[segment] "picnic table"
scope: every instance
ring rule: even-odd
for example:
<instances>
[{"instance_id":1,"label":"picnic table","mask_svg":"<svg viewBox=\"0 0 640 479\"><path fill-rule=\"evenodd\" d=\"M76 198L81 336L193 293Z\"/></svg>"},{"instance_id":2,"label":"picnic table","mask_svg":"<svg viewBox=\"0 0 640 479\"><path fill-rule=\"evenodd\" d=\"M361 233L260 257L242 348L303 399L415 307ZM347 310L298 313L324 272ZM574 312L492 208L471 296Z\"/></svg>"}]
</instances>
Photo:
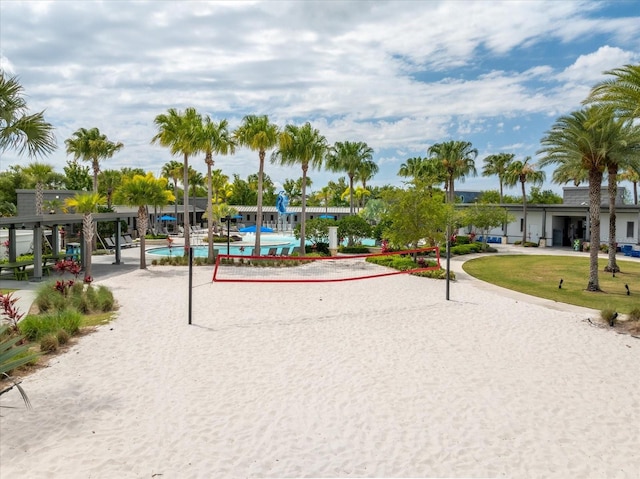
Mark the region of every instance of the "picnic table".
<instances>
[{"instance_id":1,"label":"picnic table","mask_svg":"<svg viewBox=\"0 0 640 479\"><path fill-rule=\"evenodd\" d=\"M16 280L28 280L28 274L26 270L26 266L34 265L34 260L28 260L26 261L12 262L4 263L0 263L0 275L3 269L8 269L13 271L14 276Z\"/></svg>"}]
</instances>

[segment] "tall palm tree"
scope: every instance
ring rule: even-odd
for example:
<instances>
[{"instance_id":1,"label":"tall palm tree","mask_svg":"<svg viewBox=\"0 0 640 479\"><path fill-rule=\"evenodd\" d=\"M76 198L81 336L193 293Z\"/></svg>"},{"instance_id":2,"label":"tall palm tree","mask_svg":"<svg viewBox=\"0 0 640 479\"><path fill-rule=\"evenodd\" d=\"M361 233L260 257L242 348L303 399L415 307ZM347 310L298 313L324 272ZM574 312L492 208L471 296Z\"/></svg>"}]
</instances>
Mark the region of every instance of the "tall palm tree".
<instances>
[{"instance_id":1,"label":"tall palm tree","mask_svg":"<svg viewBox=\"0 0 640 479\"><path fill-rule=\"evenodd\" d=\"M100 161L111 157L118 151L122 149L124 145L120 142L116 143L110 140L96 128L87 129L81 128L72 134L71 138L65 140L67 154L73 154L75 159L80 159L91 163L93 174L93 192L98 193L98 175L100 171Z\"/></svg>"},{"instance_id":2,"label":"tall palm tree","mask_svg":"<svg viewBox=\"0 0 640 479\"><path fill-rule=\"evenodd\" d=\"M311 127L311 123L307 122L302 126L286 125L284 132L280 135L278 148L272 155L271 162L286 166L300 165L302 169L301 190L301 211L300 234L300 253L304 255L306 239L306 198L307 176L309 167L319 169L325 158L329 147L326 138L316 129Z\"/></svg>"},{"instance_id":3,"label":"tall palm tree","mask_svg":"<svg viewBox=\"0 0 640 479\"><path fill-rule=\"evenodd\" d=\"M412 177L414 182L423 176L423 174L425 167L425 159L421 157L413 157L408 159L407 159L405 163L402 163L398 172L398 175L404 177Z\"/></svg>"},{"instance_id":4,"label":"tall palm tree","mask_svg":"<svg viewBox=\"0 0 640 479\"><path fill-rule=\"evenodd\" d=\"M205 179L203 175L199 172L192 168L189 168L189 184L191 193L193 200L193 219L192 224L195 225L197 221L196 210L196 200L198 193L205 185Z\"/></svg>"},{"instance_id":5,"label":"tall palm tree","mask_svg":"<svg viewBox=\"0 0 640 479\"><path fill-rule=\"evenodd\" d=\"M169 109L166 114L159 115L153 120L159 132L150 140L170 149L171 155L183 155L183 185L184 193L183 197L184 213L183 223L185 256L189 252L190 246L189 201L188 195L189 175L189 157L201 151L197 136L198 129L202 122L201 117L194 108L190 107L181 112L173 108Z\"/></svg>"},{"instance_id":6,"label":"tall palm tree","mask_svg":"<svg viewBox=\"0 0 640 479\"><path fill-rule=\"evenodd\" d=\"M207 207L208 217L211 217L210 210L212 206L213 194L213 189L212 168L214 164L213 155L226 155L235 153L235 143L231 137L228 128L228 121L224 119L217 123L213 121L207 115L201 125L198 134L198 139L201 149L205 154L205 162L207 166ZM213 221L208 220L208 262L213 262L214 255L213 240Z\"/></svg>"},{"instance_id":7,"label":"tall palm tree","mask_svg":"<svg viewBox=\"0 0 640 479\"><path fill-rule=\"evenodd\" d=\"M363 190L367 190L367 182L373 178L377 174L379 170L379 166L375 162L371 160L367 160L362 163L358 169L355 179L356 180L361 182ZM364 196L361 206L364 207L366 202Z\"/></svg>"},{"instance_id":8,"label":"tall palm tree","mask_svg":"<svg viewBox=\"0 0 640 479\"><path fill-rule=\"evenodd\" d=\"M5 76L4 71L0 70L0 153L10 148L17 150L18 154L22 154L26 152L28 157L35 157L47 154L55 150L56 144L52 125L44 120L44 111L33 114L29 114L28 106L24 98L23 89L16 77Z\"/></svg>"},{"instance_id":9,"label":"tall palm tree","mask_svg":"<svg viewBox=\"0 0 640 479\"><path fill-rule=\"evenodd\" d=\"M607 71L604 73L615 77L612 79L606 80L596 85L591 92L585 103L598 103L610 106L622 117L627 119L640 118L640 64L636 65L629 64L622 67Z\"/></svg>"},{"instance_id":10,"label":"tall palm tree","mask_svg":"<svg viewBox=\"0 0 640 479\"><path fill-rule=\"evenodd\" d=\"M624 170L628 168L636 170L640 168L640 125L635 125L631 122L618 122L620 129L620 135L625 138L623 141L627 144L626 152L622 154L612 154L607 159L607 167L609 207L609 231L608 254L608 263L605 267L604 271L613 273L621 271L616 260L617 246L616 235L616 204L618 185L618 172L621 168Z\"/></svg>"},{"instance_id":11,"label":"tall palm tree","mask_svg":"<svg viewBox=\"0 0 640 479\"><path fill-rule=\"evenodd\" d=\"M242 123L233 133L233 139L237 146L245 146L254 151L258 151L259 157L259 164L257 192L257 214L256 223L255 248L256 252L260 252L260 239L262 223L263 184L264 174L264 162L267 150L271 149L277 146L279 138L279 130L278 126L270 122L267 115L258 116L254 115L249 115L244 117Z\"/></svg>"},{"instance_id":12,"label":"tall palm tree","mask_svg":"<svg viewBox=\"0 0 640 479\"><path fill-rule=\"evenodd\" d=\"M610 109L594 105L559 118L541 140L542 148L537 152L544 155L539 162L541 166L556 164L564 166L570 171L584 170L588 172L589 190L590 252L590 270L587 291L600 291L598 272L598 254L600 247L600 218L601 186L604 172L607 167L608 158L625 154L628 148L626 140L621 134L621 123L613 117Z\"/></svg>"},{"instance_id":13,"label":"tall palm tree","mask_svg":"<svg viewBox=\"0 0 640 479\"><path fill-rule=\"evenodd\" d=\"M22 171L31 179L35 182L36 188L35 203L36 215L43 215L44 195L44 188L55 175L52 165L36 162L32 162Z\"/></svg>"},{"instance_id":14,"label":"tall palm tree","mask_svg":"<svg viewBox=\"0 0 640 479\"><path fill-rule=\"evenodd\" d=\"M92 247L94 234L93 213L97 212L98 206L105 203L105 198L97 193L93 192L84 192L77 194L73 197L65 199L64 211L67 212L72 209L77 213L83 214L83 227L82 229L84 241L84 281L88 283L92 281L91 275L92 257Z\"/></svg>"},{"instance_id":15,"label":"tall palm tree","mask_svg":"<svg viewBox=\"0 0 640 479\"><path fill-rule=\"evenodd\" d=\"M116 193L118 200L124 204L138 207L137 225L138 235L140 239L140 269L146 269L146 245L145 238L148 227L148 222L149 214L147 210L147 206L162 207L170 203L174 198L173 193L167 189L168 180L163 177L156 179L153 174L149 172L145 176L139 175L125 178Z\"/></svg>"},{"instance_id":16,"label":"tall palm tree","mask_svg":"<svg viewBox=\"0 0 640 479\"><path fill-rule=\"evenodd\" d=\"M440 162L446 174L447 182L446 186L449 204L455 203L455 196L454 181L459 180L464 181L465 177L470 174L476 177L475 159L478 153L477 149L473 148L470 142L453 140L448 142L438 143L431 146L428 150L429 157Z\"/></svg>"},{"instance_id":17,"label":"tall palm tree","mask_svg":"<svg viewBox=\"0 0 640 479\"><path fill-rule=\"evenodd\" d=\"M211 187L213 194L212 204L217 204L221 201L226 201L227 196L225 190L229 185L229 178L226 174L225 176L220 169L212 170L211 179Z\"/></svg>"},{"instance_id":18,"label":"tall palm tree","mask_svg":"<svg viewBox=\"0 0 640 479\"><path fill-rule=\"evenodd\" d=\"M500 204L503 200L503 192L504 178L510 164L513 160L515 156L514 154L506 153L500 153L487 156L484 160L485 164L482 171L482 176L488 177L489 176L497 176L499 180L499 192Z\"/></svg>"},{"instance_id":19,"label":"tall palm tree","mask_svg":"<svg viewBox=\"0 0 640 479\"><path fill-rule=\"evenodd\" d=\"M183 175L183 165L180 161L172 160L163 165L161 172L161 176L166 178L171 181L173 187L174 199L173 201L174 205L174 216L176 219L176 233L177 231L178 205L178 183Z\"/></svg>"},{"instance_id":20,"label":"tall palm tree","mask_svg":"<svg viewBox=\"0 0 640 479\"><path fill-rule=\"evenodd\" d=\"M510 163L504 175L504 181L507 186L514 186L520 183L523 203L523 227L522 246L524 247L527 241L527 205L525 184L530 183L534 185L543 183L545 179L545 175L544 171L537 169L535 164L529 163L532 157L526 157L524 161L517 160Z\"/></svg>"},{"instance_id":21,"label":"tall palm tree","mask_svg":"<svg viewBox=\"0 0 640 479\"><path fill-rule=\"evenodd\" d=\"M353 215L355 211L354 204L354 179L360 168L364 162L372 160L374 151L365 142L352 142L347 141L343 142L336 142L330 149L328 153L326 165L328 170L335 172L345 172L349 179L350 196L349 194L350 214Z\"/></svg>"},{"instance_id":22,"label":"tall palm tree","mask_svg":"<svg viewBox=\"0 0 640 479\"><path fill-rule=\"evenodd\" d=\"M106 197L107 207L110 211L113 203L113 196L117 186L121 184L123 176L121 172L117 170L110 170L103 170L98 176L98 192Z\"/></svg>"}]
</instances>

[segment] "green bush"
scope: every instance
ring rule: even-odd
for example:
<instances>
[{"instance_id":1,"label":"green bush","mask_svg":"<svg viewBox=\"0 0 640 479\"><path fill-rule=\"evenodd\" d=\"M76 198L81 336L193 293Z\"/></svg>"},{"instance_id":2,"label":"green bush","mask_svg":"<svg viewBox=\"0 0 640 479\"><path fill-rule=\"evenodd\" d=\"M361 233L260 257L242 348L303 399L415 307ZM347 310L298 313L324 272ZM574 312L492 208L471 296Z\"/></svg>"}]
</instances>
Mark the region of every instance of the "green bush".
<instances>
[{"instance_id":1,"label":"green bush","mask_svg":"<svg viewBox=\"0 0 640 479\"><path fill-rule=\"evenodd\" d=\"M58 350L59 342L56 334L50 333L43 336L40 340L40 351L47 353L52 353Z\"/></svg>"},{"instance_id":2,"label":"green bush","mask_svg":"<svg viewBox=\"0 0 640 479\"><path fill-rule=\"evenodd\" d=\"M464 244L453 246L449 249L452 255L462 255L469 254L478 253L482 251L482 243L471 243L469 244Z\"/></svg>"},{"instance_id":3,"label":"green bush","mask_svg":"<svg viewBox=\"0 0 640 479\"><path fill-rule=\"evenodd\" d=\"M471 242L469 236L462 235L458 235L457 237L456 235L456 245L470 244Z\"/></svg>"},{"instance_id":4,"label":"green bush","mask_svg":"<svg viewBox=\"0 0 640 479\"><path fill-rule=\"evenodd\" d=\"M610 309L605 309L601 311L600 316L602 321L608 325L612 325L616 323L615 322L616 313L614 310Z\"/></svg>"},{"instance_id":5,"label":"green bush","mask_svg":"<svg viewBox=\"0 0 640 479\"><path fill-rule=\"evenodd\" d=\"M59 329L56 334L56 336L60 345L64 345L68 343L71 337L71 336L68 332L63 329Z\"/></svg>"},{"instance_id":6,"label":"green bush","mask_svg":"<svg viewBox=\"0 0 640 479\"><path fill-rule=\"evenodd\" d=\"M365 254L369 253L369 248L365 246L359 245L355 245L357 246L341 246L337 249L340 253L349 254Z\"/></svg>"},{"instance_id":7,"label":"green bush","mask_svg":"<svg viewBox=\"0 0 640 479\"><path fill-rule=\"evenodd\" d=\"M38 341L47 335L56 333L61 329L66 331L71 337L78 333L82 319L82 314L75 310L66 310L52 313L36 315L30 315L23 319L19 324L20 332L30 341Z\"/></svg>"},{"instance_id":8,"label":"green bush","mask_svg":"<svg viewBox=\"0 0 640 479\"><path fill-rule=\"evenodd\" d=\"M421 271L410 274L417 276L430 278L435 279L446 279L446 270L441 268L436 270ZM449 276L450 280L456 280L455 273L456 272L450 271Z\"/></svg>"}]
</instances>

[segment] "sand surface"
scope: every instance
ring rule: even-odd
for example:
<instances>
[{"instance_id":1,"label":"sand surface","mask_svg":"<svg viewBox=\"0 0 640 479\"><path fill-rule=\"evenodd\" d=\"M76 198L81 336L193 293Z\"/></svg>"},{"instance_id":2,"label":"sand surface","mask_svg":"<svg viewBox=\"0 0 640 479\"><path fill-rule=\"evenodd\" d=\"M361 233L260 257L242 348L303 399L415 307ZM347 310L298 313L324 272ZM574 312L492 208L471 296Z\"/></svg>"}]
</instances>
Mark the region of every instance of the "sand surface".
<instances>
[{"instance_id":1,"label":"sand surface","mask_svg":"<svg viewBox=\"0 0 640 479\"><path fill-rule=\"evenodd\" d=\"M557 309L485 286L462 275L451 287L451 301L445 301L445 282L404 275L340 283L311 284L211 283L211 267L194 268L193 325L187 325L188 285L187 268L148 267L101 281L112 289L120 305L117 319L90 335L23 382L34 409L26 411L17 392L0 397L0 478L128 478L387 477L640 478L640 340L588 325L589 311L576 308Z\"/></svg>"}]
</instances>

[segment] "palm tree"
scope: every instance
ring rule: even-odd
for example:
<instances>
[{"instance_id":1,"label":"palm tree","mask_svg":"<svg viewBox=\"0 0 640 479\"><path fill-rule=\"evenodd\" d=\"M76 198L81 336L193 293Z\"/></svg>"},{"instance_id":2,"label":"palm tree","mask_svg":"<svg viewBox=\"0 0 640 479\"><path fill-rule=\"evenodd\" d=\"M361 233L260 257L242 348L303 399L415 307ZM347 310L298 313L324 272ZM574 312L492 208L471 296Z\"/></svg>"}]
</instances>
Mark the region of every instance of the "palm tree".
<instances>
[{"instance_id":1,"label":"palm tree","mask_svg":"<svg viewBox=\"0 0 640 479\"><path fill-rule=\"evenodd\" d=\"M640 168L636 169L632 168L633 167L628 167L623 173L619 175L620 181L630 181L633 185L633 197L634 205L638 205L638 184L640 181Z\"/></svg>"},{"instance_id":2,"label":"palm tree","mask_svg":"<svg viewBox=\"0 0 640 479\"><path fill-rule=\"evenodd\" d=\"M287 166L299 164L302 168L301 191L301 211L300 234L300 254L304 255L306 239L306 198L307 174L309 167L319 169L322 165L328 150L327 139L316 129L311 127L311 123L307 122L303 126L287 125L279 140L279 147L272 155L271 162Z\"/></svg>"},{"instance_id":3,"label":"palm tree","mask_svg":"<svg viewBox=\"0 0 640 479\"><path fill-rule=\"evenodd\" d=\"M121 142L115 143L107 139L106 135L100 133L99 128L92 128L88 130L83 127L74 132L71 138L65 140L67 154L73 154L75 159L91 162L93 173L93 192L98 193L98 175L100 171L100 161L111 157L124 146Z\"/></svg>"},{"instance_id":4,"label":"palm tree","mask_svg":"<svg viewBox=\"0 0 640 479\"><path fill-rule=\"evenodd\" d=\"M221 201L226 201L227 197L227 193L230 193L229 188L229 178L226 174L225 176L220 169L212 170L211 181L211 188L213 192L213 196L212 203L217 204Z\"/></svg>"},{"instance_id":5,"label":"palm tree","mask_svg":"<svg viewBox=\"0 0 640 479\"><path fill-rule=\"evenodd\" d=\"M379 169L378 165L372 160L367 160L362 163L358 169L355 179L361 181L363 190L367 190L367 182L370 180L378 173ZM362 207L366 206L365 205L366 201L363 196Z\"/></svg>"},{"instance_id":6,"label":"palm tree","mask_svg":"<svg viewBox=\"0 0 640 479\"><path fill-rule=\"evenodd\" d=\"M190 192L192 200L193 207L192 216L192 224L194 227L197 222L196 211L196 200L199 191L203 188L205 184L205 180L203 174L192 168L189 166L189 184Z\"/></svg>"},{"instance_id":7,"label":"palm tree","mask_svg":"<svg viewBox=\"0 0 640 479\"><path fill-rule=\"evenodd\" d=\"M465 177L470 174L476 177L475 159L478 153L477 149L473 148L471 142L451 140L447 142L434 144L428 150L429 157L436 160L441 163L442 167L446 173L446 187L448 194L448 202L452 204L455 203L455 199L454 180L458 180L464 181Z\"/></svg>"},{"instance_id":8,"label":"palm tree","mask_svg":"<svg viewBox=\"0 0 640 479\"><path fill-rule=\"evenodd\" d=\"M84 259L84 282L89 283L92 281L91 274L92 247L94 234L93 219L92 214L98 210L98 206L105 203L106 199L97 193L93 192L83 192L75 195L74 197L65 199L64 211L67 212L72 209L77 213L83 214L83 228L84 248L85 252Z\"/></svg>"},{"instance_id":9,"label":"palm tree","mask_svg":"<svg viewBox=\"0 0 640 479\"><path fill-rule=\"evenodd\" d=\"M189 252L190 246L189 203L188 193L189 177L189 157L201 151L198 143L197 132L203 120L193 107L185 109L184 114L173 108L169 109L166 114L157 115L154 122L159 131L152 139L152 143L157 143L170 149L172 155L183 155L183 185L184 193L183 197L184 213L183 223L185 256Z\"/></svg>"},{"instance_id":10,"label":"palm tree","mask_svg":"<svg viewBox=\"0 0 640 479\"><path fill-rule=\"evenodd\" d=\"M500 153L487 156L484 160L485 164L482 171L482 176L488 177L489 176L498 176L499 182L499 192L500 204L503 200L503 192L504 178L510 164L513 160L515 156L514 154L506 153Z\"/></svg>"},{"instance_id":11,"label":"palm tree","mask_svg":"<svg viewBox=\"0 0 640 479\"><path fill-rule=\"evenodd\" d=\"M135 175L124 179L122 184L116 193L118 200L124 204L138 207L137 225L138 235L140 239L140 269L146 269L146 247L145 238L148 227L148 222L149 214L147 210L147 205L151 205L155 207L162 207L174 200L174 195L167 189L168 181L164 176L156 179L153 174L149 172L145 176L139 175Z\"/></svg>"},{"instance_id":12,"label":"palm tree","mask_svg":"<svg viewBox=\"0 0 640 479\"><path fill-rule=\"evenodd\" d=\"M277 146L279 138L279 129L277 125L270 123L267 115L258 116L254 115L248 115L243 118L243 122L233 133L234 142L239 146L245 146L254 151L258 151L259 157L258 186L257 184L257 216L256 221L255 250L260 252L260 236L262 224L263 180L264 178L264 162L266 154L266 150L271 149Z\"/></svg>"},{"instance_id":13,"label":"palm tree","mask_svg":"<svg viewBox=\"0 0 640 479\"><path fill-rule=\"evenodd\" d=\"M414 182L414 183L423 176L425 168L425 159L421 157L414 157L407 159L405 163L402 163L398 172L398 175L404 177L412 177Z\"/></svg>"},{"instance_id":14,"label":"palm tree","mask_svg":"<svg viewBox=\"0 0 640 479\"><path fill-rule=\"evenodd\" d=\"M19 83L16 77L6 77L4 72L0 70L0 153L10 148L17 150L20 155L26 152L28 157L34 157L47 154L55 150L56 144L52 125L44 120L44 111L29 115L27 104L23 94L23 88Z\"/></svg>"},{"instance_id":15,"label":"palm tree","mask_svg":"<svg viewBox=\"0 0 640 479\"><path fill-rule=\"evenodd\" d=\"M591 92L585 103L598 103L610 106L622 117L627 119L640 118L640 65L633 65L630 64L605 72L605 74L612 75L614 79L605 80L594 87Z\"/></svg>"},{"instance_id":16,"label":"palm tree","mask_svg":"<svg viewBox=\"0 0 640 479\"><path fill-rule=\"evenodd\" d=\"M595 105L559 118L541 141L543 147L537 152L545 155L540 161L541 166L556 164L563 166L569 171L584 170L588 172L589 190L590 250L590 270L587 291L600 291L598 272L598 254L600 247L600 211L602 178L609 158L624 155L628 148L626 140L621 133L621 121L615 119L610 109Z\"/></svg>"},{"instance_id":17,"label":"palm tree","mask_svg":"<svg viewBox=\"0 0 640 479\"><path fill-rule=\"evenodd\" d=\"M121 172L117 170L103 170L98 177L98 192L106 197L107 203L107 208L111 210L113 202L113 196L117 186L121 184L123 176Z\"/></svg>"},{"instance_id":18,"label":"palm tree","mask_svg":"<svg viewBox=\"0 0 640 479\"><path fill-rule=\"evenodd\" d=\"M528 163L532 157L526 157L524 161L517 160L510 163L504 175L504 181L507 186L515 186L520 182L523 202L523 227L522 246L524 247L527 241L527 207L525 183L530 183L534 185L543 183L545 179L545 172L537 169L535 164Z\"/></svg>"},{"instance_id":19,"label":"palm tree","mask_svg":"<svg viewBox=\"0 0 640 479\"><path fill-rule=\"evenodd\" d=\"M349 198L350 210L350 214L353 215L355 210L354 205L354 179L360 168L364 162L372 160L374 151L365 142L352 142L347 141L343 142L336 142L330 149L328 153L326 166L328 170L335 172L345 172L349 178L349 185L350 193Z\"/></svg>"},{"instance_id":20,"label":"palm tree","mask_svg":"<svg viewBox=\"0 0 640 479\"><path fill-rule=\"evenodd\" d=\"M35 205L36 215L42 215L44 202L43 200L44 194L44 186L50 182L50 181L55 175L52 165L34 162L28 165L23 171L27 176L35 182L36 186Z\"/></svg>"},{"instance_id":21,"label":"palm tree","mask_svg":"<svg viewBox=\"0 0 640 479\"><path fill-rule=\"evenodd\" d=\"M214 164L213 154L221 155L234 154L236 145L229 133L227 120L222 120L218 123L214 122L207 116L204 120L198 133L198 139L201 149L205 154L205 162L207 166L207 211L211 210L213 197L213 189L212 168ZM213 237L213 221L208 220L208 261L212 263L214 258Z\"/></svg>"},{"instance_id":22,"label":"palm tree","mask_svg":"<svg viewBox=\"0 0 640 479\"><path fill-rule=\"evenodd\" d=\"M174 216L176 219L176 231L177 233L178 203L178 183L183 175L183 163L173 160L171 160L163 165L161 172L161 176L166 178L172 182L173 189L174 195Z\"/></svg>"}]
</instances>

